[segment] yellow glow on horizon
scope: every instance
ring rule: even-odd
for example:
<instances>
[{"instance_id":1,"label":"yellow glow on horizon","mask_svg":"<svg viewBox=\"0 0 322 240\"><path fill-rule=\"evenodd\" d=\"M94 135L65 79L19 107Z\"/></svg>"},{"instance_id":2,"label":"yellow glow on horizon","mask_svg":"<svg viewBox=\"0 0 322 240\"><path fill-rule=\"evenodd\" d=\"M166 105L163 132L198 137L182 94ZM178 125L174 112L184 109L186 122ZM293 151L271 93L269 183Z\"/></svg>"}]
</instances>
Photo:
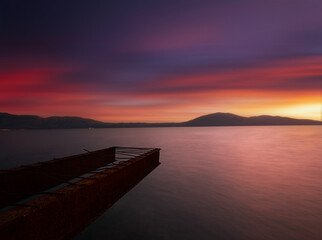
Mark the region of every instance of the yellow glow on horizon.
<instances>
[{"instance_id":1,"label":"yellow glow on horizon","mask_svg":"<svg viewBox=\"0 0 322 240\"><path fill-rule=\"evenodd\" d=\"M303 119L303 118L315 120L321 120L321 104L299 104L301 105L296 105L284 106L279 108L271 109L270 113L282 116L290 117L295 118L299 118Z\"/></svg>"}]
</instances>

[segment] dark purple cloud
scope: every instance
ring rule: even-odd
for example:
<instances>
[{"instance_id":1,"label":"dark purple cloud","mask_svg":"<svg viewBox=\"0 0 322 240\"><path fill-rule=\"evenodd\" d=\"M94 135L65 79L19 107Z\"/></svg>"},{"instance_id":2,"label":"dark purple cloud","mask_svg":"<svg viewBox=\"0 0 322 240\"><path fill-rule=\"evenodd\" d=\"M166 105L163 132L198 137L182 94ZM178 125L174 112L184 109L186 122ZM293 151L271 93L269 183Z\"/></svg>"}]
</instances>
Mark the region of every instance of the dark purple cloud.
<instances>
[{"instance_id":1,"label":"dark purple cloud","mask_svg":"<svg viewBox=\"0 0 322 240\"><path fill-rule=\"evenodd\" d=\"M98 95L116 93L130 96L151 93L159 94L228 89L271 90L307 90L319 87L320 75L302 70L300 77L295 74L286 81L284 77L261 78L257 73L258 69L271 68L278 74L278 62L282 62L285 68L289 62L322 57L322 0L272 0L268 1L250 0L120 0L68 0L45 1L41 0L19 1L8 1L0 1L0 75L13 71L22 72L37 69L69 69L59 74L47 76L46 83L53 78L56 85L85 86L93 95L96 91ZM255 81L243 76L243 72L255 72L259 78ZM213 80L202 81L204 75L214 75ZM191 76L192 80L184 82L186 76ZM232 77L219 78L224 74ZM176 85L178 78L181 85ZM53 84L52 89L58 89Z\"/></svg>"}]
</instances>

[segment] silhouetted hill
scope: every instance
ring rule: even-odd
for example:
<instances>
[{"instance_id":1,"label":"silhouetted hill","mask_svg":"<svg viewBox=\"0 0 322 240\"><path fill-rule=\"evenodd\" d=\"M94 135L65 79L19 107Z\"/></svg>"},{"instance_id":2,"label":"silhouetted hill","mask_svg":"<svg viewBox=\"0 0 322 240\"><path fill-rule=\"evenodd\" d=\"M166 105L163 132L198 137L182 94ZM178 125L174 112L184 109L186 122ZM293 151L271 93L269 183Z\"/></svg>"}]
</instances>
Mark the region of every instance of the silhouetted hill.
<instances>
[{"instance_id":1,"label":"silhouetted hill","mask_svg":"<svg viewBox=\"0 0 322 240\"><path fill-rule=\"evenodd\" d=\"M42 118L38 116L28 115L16 115L5 113L0 113L0 129L40 129L44 128L48 129L65 128L87 128L94 127L92 128L106 127L106 123L101 122L90 119L83 118L77 117L54 117Z\"/></svg>"},{"instance_id":2,"label":"silhouetted hill","mask_svg":"<svg viewBox=\"0 0 322 240\"><path fill-rule=\"evenodd\" d=\"M0 113L0 129L54 129L77 128L120 128L143 127L173 127L206 126L241 126L264 125L322 125L322 121L316 121L304 119L297 119L275 116L266 116L244 117L229 113L216 113L202 116L186 122L178 123L106 123L90 119L78 117L54 117L42 118L38 116L28 115L16 115L5 113Z\"/></svg>"},{"instance_id":3,"label":"silhouetted hill","mask_svg":"<svg viewBox=\"0 0 322 240\"><path fill-rule=\"evenodd\" d=\"M168 127L179 126L179 123L107 123L85 118L77 117L54 117L42 118L38 116L30 115L16 115L5 113L0 113L0 129L57 129L80 128L120 128L143 127Z\"/></svg>"},{"instance_id":4,"label":"silhouetted hill","mask_svg":"<svg viewBox=\"0 0 322 240\"><path fill-rule=\"evenodd\" d=\"M205 115L189 121L182 123L185 126L236 126L271 125L321 125L322 123L321 121L317 121L304 119L295 119L286 117L274 116L270 116L266 115L251 117L244 117L229 113L215 113L213 114Z\"/></svg>"},{"instance_id":5,"label":"silhouetted hill","mask_svg":"<svg viewBox=\"0 0 322 240\"><path fill-rule=\"evenodd\" d=\"M228 113L213 113L215 114L211 114L205 115L183 123L186 126L223 126L240 125L244 123L245 118L234 114Z\"/></svg>"}]
</instances>

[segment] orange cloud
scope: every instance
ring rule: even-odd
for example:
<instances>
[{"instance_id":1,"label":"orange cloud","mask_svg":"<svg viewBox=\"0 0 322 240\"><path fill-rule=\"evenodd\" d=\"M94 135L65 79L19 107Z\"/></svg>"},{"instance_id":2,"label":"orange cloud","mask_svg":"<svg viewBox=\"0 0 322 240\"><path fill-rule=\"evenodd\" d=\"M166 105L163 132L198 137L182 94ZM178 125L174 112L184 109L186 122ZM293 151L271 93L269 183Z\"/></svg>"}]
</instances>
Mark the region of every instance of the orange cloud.
<instances>
[{"instance_id":1,"label":"orange cloud","mask_svg":"<svg viewBox=\"0 0 322 240\"><path fill-rule=\"evenodd\" d=\"M64 74L75 70L64 68L44 68L4 73L0 74L0 103L1 111L22 114L37 114L42 116L61 115L70 115L94 118L98 120L113 122L169 122L185 121L200 115L219 111L226 112L231 112L242 115L274 114L302 118L320 119L320 109L316 108L321 104L321 95L319 86L321 82L317 77L322 76L322 58L316 57L269 62L265 65L222 72L216 72L205 74L197 74L183 75L176 77L170 76L150 83L138 84L133 91L118 91L89 83L83 83L61 80Z\"/></svg>"},{"instance_id":2,"label":"orange cloud","mask_svg":"<svg viewBox=\"0 0 322 240\"><path fill-rule=\"evenodd\" d=\"M282 90L300 89L304 88L314 90L319 83L318 80L311 80L309 78L322 76L322 57L315 57L313 58L305 58L294 60L295 59L269 62L263 65L234 70L227 70L226 72L201 74L196 74L182 75L178 77L168 77L157 82L150 83L147 87L151 89L157 88L160 92L164 89L175 92L184 92L189 91L193 92L211 89L221 90L222 89L252 89L271 90L269 89Z\"/></svg>"}]
</instances>

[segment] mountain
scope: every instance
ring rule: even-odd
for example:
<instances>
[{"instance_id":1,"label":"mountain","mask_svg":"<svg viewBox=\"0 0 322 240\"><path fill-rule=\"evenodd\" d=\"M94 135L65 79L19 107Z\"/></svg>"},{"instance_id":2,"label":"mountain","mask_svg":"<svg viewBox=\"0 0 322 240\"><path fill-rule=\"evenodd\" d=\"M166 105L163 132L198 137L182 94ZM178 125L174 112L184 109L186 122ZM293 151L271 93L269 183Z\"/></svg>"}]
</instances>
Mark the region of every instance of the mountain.
<instances>
[{"instance_id":1,"label":"mountain","mask_svg":"<svg viewBox=\"0 0 322 240\"><path fill-rule=\"evenodd\" d=\"M225 126L244 125L245 118L234 114L228 113L213 113L215 114L211 114L205 115L183 123L183 125L188 126Z\"/></svg>"},{"instance_id":2,"label":"mountain","mask_svg":"<svg viewBox=\"0 0 322 240\"><path fill-rule=\"evenodd\" d=\"M107 123L94 120L86 118L76 117L51 117L43 118L38 116L30 115L15 115L7 113L0 113L0 129L57 129L80 128L119 128L142 127L169 127L178 126L178 123Z\"/></svg>"},{"instance_id":3,"label":"mountain","mask_svg":"<svg viewBox=\"0 0 322 240\"><path fill-rule=\"evenodd\" d=\"M297 119L275 116L268 116L244 117L229 113L216 113L202 116L186 122L176 123L107 123L85 118L77 117L52 117L44 118L32 115L16 115L5 113L0 113L0 129L56 129L79 128L119 128L142 127L179 127L202 126L245 126L268 125L322 125L322 121L316 121L304 119Z\"/></svg>"},{"instance_id":4,"label":"mountain","mask_svg":"<svg viewBox=\"0 0 322 240\"><path fill-rule=\"evenodd\" d=\"M297 119L285 117L264 115L252 117L244 117L229 113L215 113L213 114L205 115L183 123L181 123L185 126L245 126L268 125L322 125L322 121L317 121L305 119Z\"/></svg>"},{"instance_id":5,"label":"mountain","mask_svg":"<svg viewBox=\"0 0 322 240\"><path fill-rule=\"evenodd\" d=\"M77 117L54 117L42 118L38 116L30 115L16 115L5 113L0 113L0 129L42 129L46 128L50 129L63 128L76 128L101 127L105 127L105 123L89 119Z\"/></svg>"}]
</instances>

